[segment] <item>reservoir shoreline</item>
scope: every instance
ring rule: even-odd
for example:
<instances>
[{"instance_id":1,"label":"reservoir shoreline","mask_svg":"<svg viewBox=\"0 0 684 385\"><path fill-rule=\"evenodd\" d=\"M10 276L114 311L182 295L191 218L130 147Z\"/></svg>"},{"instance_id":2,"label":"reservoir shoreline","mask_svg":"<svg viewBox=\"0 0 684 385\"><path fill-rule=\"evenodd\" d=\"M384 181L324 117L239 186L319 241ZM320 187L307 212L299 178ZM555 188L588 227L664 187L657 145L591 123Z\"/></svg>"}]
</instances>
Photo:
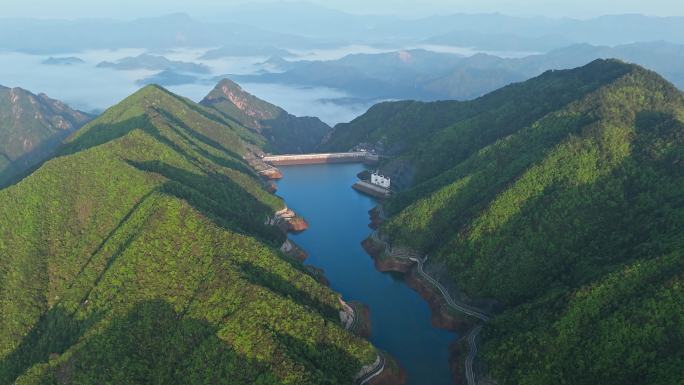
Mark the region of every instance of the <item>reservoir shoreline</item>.
<instances>
[{"instance_id":1,"label":"reservoir shoreline","mask_svg":"<svg viewBox=\"0 0 684 385\"><path fill-rule=\"evenodd\" d=\"M489 316L478 306L484 306L491 312L495 304L491 301L482 301L481 305L475 306L471 300L463 295L458 301L454 299L444 285L424 271L424 266L428 258L416 250L400 247L393 248L389 242L379 234L379 228L385 219L382 206L380 205L369 211L370 217L369 227L373 228L374 232L362 242L364 249L374 259L376 267L382 271L398 271L407 275L407 284L419 293L431 305L433 326L456 331L464 337L454 342L451 346L450 366L455 384L462 384L475 385L478 377L482 377L485 370L478 368L475 362L477 353L477 338L485 323L489 321ZM465 355L465 359L460 358Z\"/></svg>"},{"instance_id":2,"label":"reservoir shoreline","mask_svg":"<svg viewBox=\"0 0 684 385\"><path fill-rule=\"evenodd\" d=\"M350 302L359 304L354 308L369 309L363 314L370 322L363 332L377 348L388 353L404 366L406 374L396 362L387 365L387 369L366 383L377 385L405 383L409 385L453 385L452 369L450 365L455 337L452 330L468 330L451 317L442 316L436 298L417 277L400 267L390 268L386 266L376 269L377 259L370 259L361 244L368 236L368 211L378 202L353 190L351 186L364 166L360 164L326 164L317 166L303 165L279 167L283 177L277 181L278 193L294 211L311 225L306 232L295 234L290 233L288 237L310 256L307 261L324 272L333 289ZM383 271L404 272L409 274L383 273ZM344 204L343 200L349 200L348 205Z\"/></svg>"}]
</instances>

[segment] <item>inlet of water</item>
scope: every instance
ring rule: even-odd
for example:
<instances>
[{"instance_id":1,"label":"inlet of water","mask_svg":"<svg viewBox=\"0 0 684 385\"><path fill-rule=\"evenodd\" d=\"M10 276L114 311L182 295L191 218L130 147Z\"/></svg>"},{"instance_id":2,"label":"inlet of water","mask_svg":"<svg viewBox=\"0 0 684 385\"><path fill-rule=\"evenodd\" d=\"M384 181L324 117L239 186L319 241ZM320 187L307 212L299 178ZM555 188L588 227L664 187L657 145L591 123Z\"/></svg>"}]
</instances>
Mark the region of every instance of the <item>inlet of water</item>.
<instances>
[{"instance_id":1,"label":"inlet of water","mask_svg":"<svg viewBox=\"0 0 684 385\"><path fill-rule=\"evenodd\" d=\"M371 313L372 333L370 340L377 347L388 352L399 361L408 373L407 385L448 385L453 383L448 364L449 346L456 338L455 333L434 328L431 323L429 306L418 294L406 285L401 274L380 273L375 268L372 260L359 244L370 234L368 212L378 202L353 190L351 186L356 180L356 175L365 168L360 164L325 164L323 165L289 166L280 167L284 177L278 184L278 195L284 198L289 207L305 218L310 226L309 230L289 237L310 254L307 263L323 269L334 290L341 293L345 300L357 300L368 305Z\"/></svg>"}]
</instances>

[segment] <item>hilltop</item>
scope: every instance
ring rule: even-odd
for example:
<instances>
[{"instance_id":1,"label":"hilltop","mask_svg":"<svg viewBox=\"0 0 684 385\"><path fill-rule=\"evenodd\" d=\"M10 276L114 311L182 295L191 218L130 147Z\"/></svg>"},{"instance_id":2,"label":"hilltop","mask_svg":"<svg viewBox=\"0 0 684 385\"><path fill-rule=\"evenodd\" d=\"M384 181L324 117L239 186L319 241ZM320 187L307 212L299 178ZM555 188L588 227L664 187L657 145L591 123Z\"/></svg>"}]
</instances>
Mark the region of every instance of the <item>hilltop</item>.
<instances>
[{"instance_id":1,"label":"hilltop","mask_svg":"<svg viewBox=\"0 0 684 385\"><path fill-rule=\"evenodd\" d=\"M200 103L217 111L227 118L233 119L263 136L267 141L267 150L280 153L297 153L310 152L316 148L322 140L332 129L318 118L310 117L296 117L279 107L258 98L245 91L236 83L224 78Z\"/></svg>"}]
</instances>

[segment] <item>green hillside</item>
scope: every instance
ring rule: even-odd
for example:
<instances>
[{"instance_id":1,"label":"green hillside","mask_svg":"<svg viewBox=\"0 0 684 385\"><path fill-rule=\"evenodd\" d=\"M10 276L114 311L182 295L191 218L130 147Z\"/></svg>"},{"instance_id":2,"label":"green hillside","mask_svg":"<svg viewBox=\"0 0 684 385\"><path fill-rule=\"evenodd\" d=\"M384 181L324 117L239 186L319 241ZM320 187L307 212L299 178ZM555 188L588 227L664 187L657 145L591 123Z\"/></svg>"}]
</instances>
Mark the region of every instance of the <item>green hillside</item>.
<instances>
[{"instance_id":1,"label":"green hillside","mask_svg":"<svg viewBox=\"0 0 684 385\"><path fill-rule=\"evenodd\" d=\"M681 310L684 297L684 95L655 73L616 61L596 61L576 70L548 72L525 83L513 85L471 102L450 104L449 113L444 112L446 104L395 103L378 106L347 126L338 126L328 145L344 147L356 141L365 142L382 139L390 144L400 142L403 130L419 140L405 142L393 161L409 162L415 170L414 187L399 193L385 205L390 218L381 229L396 244L412 247L428 254L433 268L439 268L470 297L496 299L502 310L484 330L483 356L490 372L501 384L681 384L684 377L684 321Z\"/></svg>"},{"instance_id":2,"label":"green hillside","mask_svg":"<svg viewBox=\"0 0 684 385\"><path fill-rule=\"evenodd\" d=\"M215 112L152 85L131 96L71 136L58 155L17 184L0 192L0 384L312 384L350 384L361 366L373 362L377 356L371 345L343 330L338 317L338 295L316 281L299 265L277 251L286 236L264 222L284 205L279 198L265 192L261 182L242 160L246 144L261 144L252 131L227 120Z\"/></svg>"},{"instance_id":3,"label":"green hillside","mask_svg":"<svg viewBox=\"0 0 684 385\"><path fill-rule=\"evenodd\" d=\"M43 94L35 95L30 92L20 88L8 88L0 86L0 187L12 181L14 177L50 156L64 138L90 120L90 116L70 108L63 103L50 98Z\"/></svg>"},{"instance_id":4,"label":"green hillside","mask_svg":"<svg viewBox=\"0 0 684 385\"><path fill-rule=\"evenodd\" d=\"M226 118L234 120L258 133L264 137L267 144L265 150L276 153L305 153L314 151L331 129L327 124L323 123L320 119L312 117L297 117L290 114L281 108L262 100L246 92L237 84L225 78L202 100L201 104L214 109L220 113Z\"/></svg>"}]
</instances>

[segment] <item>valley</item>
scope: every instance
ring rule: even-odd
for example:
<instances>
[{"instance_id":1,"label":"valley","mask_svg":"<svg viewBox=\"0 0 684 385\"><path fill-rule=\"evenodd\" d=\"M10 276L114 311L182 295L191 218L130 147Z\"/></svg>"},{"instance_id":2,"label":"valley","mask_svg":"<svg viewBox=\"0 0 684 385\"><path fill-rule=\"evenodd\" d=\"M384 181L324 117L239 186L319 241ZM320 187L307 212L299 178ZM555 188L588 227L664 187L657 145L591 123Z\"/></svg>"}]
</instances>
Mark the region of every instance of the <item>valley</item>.
<instances>
[{"instance_id":1,"label":"valley","mask_svg":"<svg viewBox=\"0 0 684 385\"><path fill-rule=\"evenodd\" d=\"M278 194L299 214L306 218L311 227L303 233L289 236L309 254L306 263L322 269L329 281L332 289L342 294L345 299L359 301L369 307L370 313L371 334L369 339L374 345L395 357L406 373L406 384L425 384L446 385L452 383L449 361L449 346L457 339L457 334L433 326L431 311L427 303L414 291L407 286L401 274L384 274L377 271L372 260L361 246L361 241L372 232L368 227L368 213L378 202L351 189L357 174L364 169L363 164L337 164L280 166L284 178L278 182Z\"/></svg>"},{"instance_id":2,"label":"valley","mask_svg":"<svg viewBox=\"0 0 684 385\"><path fill-rule=\"evenodd\" d=\"M625 14L582 18L528 17L489 13L421 14L422 4L409 16L341 12L314 4L277 1L273 3L214 6L203 18L183 13L133 18L2 18L0 25L0 271L0 385L148 384L315 385L684 385L684 113L684 18Z\"/></svg>"}]
</instances>

